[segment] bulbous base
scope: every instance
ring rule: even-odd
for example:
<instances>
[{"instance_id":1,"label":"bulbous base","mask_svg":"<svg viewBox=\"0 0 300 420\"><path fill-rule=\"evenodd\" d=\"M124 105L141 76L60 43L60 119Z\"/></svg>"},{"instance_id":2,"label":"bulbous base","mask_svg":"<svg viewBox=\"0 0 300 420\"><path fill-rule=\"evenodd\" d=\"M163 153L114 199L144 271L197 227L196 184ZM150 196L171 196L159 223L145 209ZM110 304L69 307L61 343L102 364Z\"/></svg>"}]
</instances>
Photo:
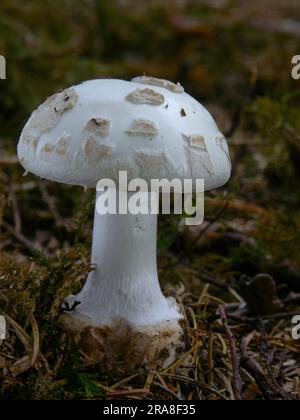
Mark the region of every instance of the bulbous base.
<instances>
[{"instance_id":1,"label":"bulbous base","mask_svg":"<svg viewBox=\"0 0 300 420\"><path fill-rule=\"evenodd\" d=\"M92 320L81 315L70 313L64 313L60 318L60 322L65 330L73 335L75 343L79 346L85 362L98 363L104 364L106 369L110 370L119 369L127 371L131 371L142 366L149 367L154 363L160 367L165 368L171 365L176 359L178 351L183 349L183 332L178 320L173 320L149 326L134 326L130 325L124 320L117 320L111 325L93 325Z\"/></svg>"}]
</instances>

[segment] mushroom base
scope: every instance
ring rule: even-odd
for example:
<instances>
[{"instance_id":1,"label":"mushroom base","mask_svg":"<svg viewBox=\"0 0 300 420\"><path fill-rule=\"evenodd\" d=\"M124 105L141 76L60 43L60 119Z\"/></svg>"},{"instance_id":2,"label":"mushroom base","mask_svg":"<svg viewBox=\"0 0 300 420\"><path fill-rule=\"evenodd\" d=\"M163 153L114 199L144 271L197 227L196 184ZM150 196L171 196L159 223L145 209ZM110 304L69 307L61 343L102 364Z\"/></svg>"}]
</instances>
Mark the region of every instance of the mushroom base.
<instances>
[{"instance_id":1,"label":"mushroom base","mask_svg":"<svg viewBox=\"0 0 300 420\"><path fill-rule=\"evenodd\" d=\"M159 367L165 368L171 365L176 359L178 351L183 349L183 331L178 321L174 320L161 323L156 325L144 326L134 326L130 325L124 320L115 321L113 325L101 325L95 326L90 319L77 314L65 313L59 318L64 330L73 335L75 344L79 346L84 362L105 364L106 369L131 371L141 366L150 367L154 364Z\"/></svg>"}]
</instances>

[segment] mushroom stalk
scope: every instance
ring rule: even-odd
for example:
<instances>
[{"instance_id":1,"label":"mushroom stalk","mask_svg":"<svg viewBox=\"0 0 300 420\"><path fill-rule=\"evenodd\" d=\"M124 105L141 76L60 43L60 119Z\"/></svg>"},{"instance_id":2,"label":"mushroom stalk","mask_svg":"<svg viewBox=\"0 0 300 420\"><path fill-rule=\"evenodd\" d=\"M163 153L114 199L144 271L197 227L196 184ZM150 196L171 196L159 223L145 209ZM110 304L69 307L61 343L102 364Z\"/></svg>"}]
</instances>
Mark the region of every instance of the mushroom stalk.
<instances>
[{"instance_id":1,"label":"mushroom stalk","mask_svg":"<svg viewBox=\"0 0 300 420\"><path fill-rule=\"evenodd\" d=\"M157 238L157 215L151 214L142 215L122 214L111 215L113 214L100 215L96 208L95 213L93 236L92 255L91 263L94 269L89 275L83 290L75 297L76 301L81 302L76 308L76 312L91 319L94 325L113 324L120 319L132 326L147 326L181 318L174 298L166 299L161 292L157 272L156 242ZM97 192L97 198L103 193ZM150 193L147 198L150 204Z\"/></svg>"}]
</instances>

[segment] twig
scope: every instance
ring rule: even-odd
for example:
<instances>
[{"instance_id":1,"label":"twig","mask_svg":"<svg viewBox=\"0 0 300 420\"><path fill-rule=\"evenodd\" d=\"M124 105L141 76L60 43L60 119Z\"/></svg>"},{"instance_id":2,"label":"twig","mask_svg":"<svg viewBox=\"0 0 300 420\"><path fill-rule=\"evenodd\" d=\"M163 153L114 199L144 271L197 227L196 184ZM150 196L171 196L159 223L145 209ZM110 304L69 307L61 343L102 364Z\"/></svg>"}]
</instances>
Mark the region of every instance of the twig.
<instances>
[{"instance_id":1,"label":"twig","mask_svg":"<svg viewBox=\"0 0 300 420\"><path fill-rule=\"evenodd\" d=\"M253 334L249 334L251 335L242 338L241 348L242 356L241 363L245 368L253 377L264 396L268 400L289 399L279 393L277 388L273 385L272 380L268 378L260 364L255 360L255 358L248 353L248 345L252 338Z\"/></svg>"},{"instance_id":2,"label":"twig","mask_svg":"<svg viewBox=\"0 0 300 420\"><path fill-rule=\"evenodd\" d=\"M228 207L229 199L227 196L225 201L224 199L224 203L222 203L222 206L213 219L213 220L208 223L199 233L192 241L190 245L186 251L186 255L191 255L194 249L198 242L204 235L209 229L215 223L222 218L223 214L227 211Z\"/></svg>"},{"instance_id":3,"label":"twig","mask_svg":"<svg viewBox=\"0 0 300 420\"><path fill-rule=\"evenodd\" d=\"M30 249L30 250L35 249L41 249L41 247L28 239L22 234L17 232L16 231L14 228L4 221L3 220L2 225L11 235L12 235L21 243L26 247Z\"/></svg>"},{"instance_id":4,"label":"twig","mask_svg":"<svg viewBox=\"0 0 300 420\"><path fill-rule=\"evenodd\" d=\"M269 220L273 218L272 213L264 208L252 203L231 197L231 198L226 201L226 209L249 214L253 215L257 215L265 218ZM212 206L221 206L225 200L211 197L206 197L205 202Z\"/></svg>"},{"instance_id":5,"label":"twig","mask_svg":"<svg viewBox=\"0 0 300 420\"><path fill-rule=\"evenodd\" d=\"M31 317L31 321L33 336L33 352L31 360L31 366L32 368L35 364L38 358L40 350L40 337L38 325L34 316L34 314L33 313Z\"/></svg>"},{"instance_id":6,"label":"twig","mask_svg":"<svg viewBox=\"0 0 300 420\"><path fill-rule=\"evenodd\" d=\"M138 376L139 376L139 373L136 373L132 375L119 381L111 386L107 390L107 392L112 392L116 389L122 386L123 386Z\"/></svg>"},{"instance_id":7,"label":"twig","mask_svg":"<svg viewBox=\"0 0 300 420\"><path fill-rule=\"evenodd\" d=\"M22 224L21 217L19 209L18 201L15 188L13 184L11 187L10 196L12 204L14 220L15 230L17 233L21 233L22 229Z\"/></svg>"},{"instance_id":8,"label":"twig","mask_svg":"<svg viewBox=\"0 0 300 420\"><path fill-rule=\"evenodd\" d=\"M213 385L214 381L213 382L214 374L214 367L213 348L214 340L214 336L211 332L209 339L208 350L208 381L209 385Z\"/></svg>"},{"instance_id":9,"label":"twig","mask_svg":"<svg viewBox=\"0 0 300 420\"><path fill-rule=\"evenodd\" d=\"M300 305L300 294L298 293L292 293L284 299L282 299L283 303L288 304L295 303L299 303Z\"/></svg>"},{"instance_id":10,"label":"twig","mask_svg":"<svg viewBox=\"0 0 300 420\"><path fill-rule=\"evenodd\" d=\"M121 390L109 392L106 393L106 397L122 397L138 395L146 395L150 393L150 391L145 389L128 389L126 390Z\"/></svg>"},{"instance_id":11,"label":"twig","mask_svg":"<svg viewBox=\"0 0 300 420\"><path fill-rule=\"evenodd\" d=\"M271 320L280 319L284 319L288 318L289 319L299 314L299 312L280 312L282 313L277 313L268 315L264 315L255 317L250 317L249 316L248 321L252 322L262 320Z\"/></svg>"},{"instance_id":12,"label":"twig","mask_svg":"<svg viewBox=\"0 0 300 420\"><path fill-rule=\"evenodd\" d=\"M200 270L199 273L202 279L211 284L219 288L226 290L228 290L229 286L225 283L224 284L220 282L211 275L205 270Z\"/></svg>"},{"instance_id":13,"label":"twig","mask_svg":"<svg viewBox=\"0 0 300 420\"><path fill-rule=\"evenodd\" d=\"M225 311L224 306L220 305L219 308L219 313L220 317L228 338L231 352L232 363L233 369L233 387L234 395L236 400L243 400L242 394L241 389L242 391L242 382L240 372L240 359L237 351L235 339L233 334L228 324L227 316Z\"/></svg>"},{"instance_id":14,"label":"twig","mask_svg":"<svg viewBox=\"0 0 300 420\"><path fill-rule=\"evenodd\" d=\"M153 384L158 387L162 390L169 394L171 396L175 399L178 400L182 400L182 398L177 395L177 394L173 392L167 387L158 382L154 381L153 380Z\"/></svg>"},{"instance_id":15,"label":"twig","mask_svg":"<svg viewBox=\"0 0 300 420\"><path fill-rule=\"evenodd\" d=\"M261 335L262 344L261 347L262 353L265 357L268 371L268 373L272 382L274 389L276 389L279 395L284 399L288 400L292 400L294 399L292 395L288 394L280 385L277 380L273 372L272 366L274 361L276 350L271 347L268 342L267 338L267 334L263 322L259 322L259 328Z\"/></svg>"},{"instance_id":16,"label":"twig","mask_svg":"<svg viewBox=\"0 0 300 420\"><path fill-rule=\"evenodd\" d=\"M63 226L64 224L57 210L54 198L50 195L44 183L40 182L38 182L38 186L42 195L43 200L47 203L49 209L55 222L58 227Z\"/></svg>"},{"instance_id":17,"label":"twig","mask_svg":"<svg viewBox=\"0 0 300 420\"><path fill-rule=\"evenodd\" d=\"M0 158L0 165L13 165L18 163L19 162L17 157L16 156L10 157L5 156Z\"/></svg>"}]
</instances>

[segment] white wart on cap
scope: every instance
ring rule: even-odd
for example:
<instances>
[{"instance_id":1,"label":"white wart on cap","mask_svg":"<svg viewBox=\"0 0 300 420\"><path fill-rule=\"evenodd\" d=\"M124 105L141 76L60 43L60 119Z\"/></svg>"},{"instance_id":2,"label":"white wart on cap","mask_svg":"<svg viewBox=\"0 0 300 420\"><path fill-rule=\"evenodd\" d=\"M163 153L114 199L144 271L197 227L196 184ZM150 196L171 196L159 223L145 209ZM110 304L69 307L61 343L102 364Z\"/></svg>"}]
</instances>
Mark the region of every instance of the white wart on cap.
<instances>
[{"instance_id":1,"label":"white wart on cap","mask_svg":"<svg viewBox=\"0 0 300 420\"><path fill-rule=\"evenodd\" d=\"M21 163L26 170L44 178L58 182L94 188L100 178L110 178L117 182L119 171L127 170L129 178L142 178L148 181L154 178L180 179L193 178L205 179L205 189L217 188L226 183L230 176L231 166L227 143L208 111L198 102L185 92L181 85L164 80L143 76L134 79L130 82L119 80L92 80L70 88L47 99L31 116L22 133L18 147L18 155Z\"/></svg>"}]
</instances>

